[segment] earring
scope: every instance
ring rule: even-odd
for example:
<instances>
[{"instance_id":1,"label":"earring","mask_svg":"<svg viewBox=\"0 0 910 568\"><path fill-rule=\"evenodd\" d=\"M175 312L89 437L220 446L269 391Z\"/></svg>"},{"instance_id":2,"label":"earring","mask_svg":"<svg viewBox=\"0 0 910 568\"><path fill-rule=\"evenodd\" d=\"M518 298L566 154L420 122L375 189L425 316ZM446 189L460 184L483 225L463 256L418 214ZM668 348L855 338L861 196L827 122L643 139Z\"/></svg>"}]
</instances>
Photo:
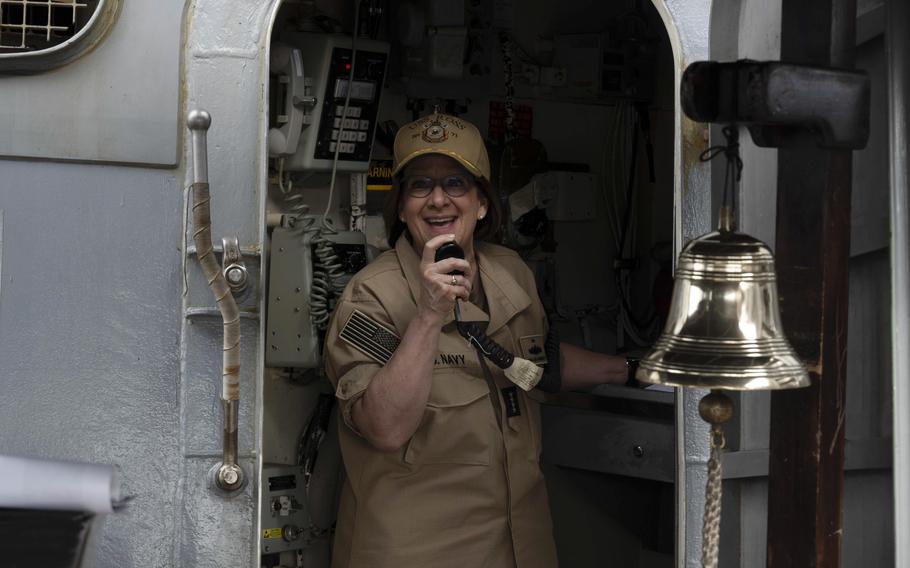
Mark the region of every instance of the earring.
<instances>
[{"instance_id":1,"label":"earring","mask_svg":"<svg viewBox=\"0 0 910 568\"><path fill-rule=\"evenodd\" d=\"M483 220L485 216L486 215L482 213L478 215L478 220Z\"/></svg>"}]
</instances>

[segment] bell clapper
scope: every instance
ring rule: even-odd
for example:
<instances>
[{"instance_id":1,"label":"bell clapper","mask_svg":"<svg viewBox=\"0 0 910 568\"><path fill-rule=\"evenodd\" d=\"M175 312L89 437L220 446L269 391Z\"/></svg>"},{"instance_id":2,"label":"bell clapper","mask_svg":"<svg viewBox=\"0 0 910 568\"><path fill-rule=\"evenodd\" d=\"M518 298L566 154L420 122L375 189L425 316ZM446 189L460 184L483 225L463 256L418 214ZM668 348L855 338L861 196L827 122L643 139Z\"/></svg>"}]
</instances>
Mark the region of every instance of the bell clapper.
<instances>
[{"instance_id":1,"label":"bell clapper","mask_svg":"<svg viewBox=\"0 0 910 568\"><path fill-rule=\"evenodd\" d=\"M712 389L710 393L701 399L699 403L699 413L702 419L718 429L721 424L725 423L731 419L733 414L733 406L732 401L721 389Z\"/></svg>"}]
</instances>

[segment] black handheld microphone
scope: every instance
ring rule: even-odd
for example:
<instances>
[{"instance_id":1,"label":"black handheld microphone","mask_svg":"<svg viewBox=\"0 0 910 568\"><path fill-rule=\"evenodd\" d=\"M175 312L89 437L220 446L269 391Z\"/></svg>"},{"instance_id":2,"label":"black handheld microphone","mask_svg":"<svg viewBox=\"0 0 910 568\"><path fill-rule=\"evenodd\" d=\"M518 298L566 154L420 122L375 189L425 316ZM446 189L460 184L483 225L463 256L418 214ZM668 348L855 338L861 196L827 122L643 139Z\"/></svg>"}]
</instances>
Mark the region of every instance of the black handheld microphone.
<instances>
[{"instance_id":1,"label":"black handheld microphone","mask_svg":"<svg viewBox=\"0 0 910 568\"><path fill-rule=\"evenodd\" d=\"M464 251L455 241L443 243L436 251L434 261L437 262L449 258L465 259ZM454 310L458 327L461 325L460 306L456 297ZM464 276L464 272L459 270L453 270L447 274L454 275Z\"/></svg>"},{"instance_id":2,"label":"black handheld microphone","mask_svg":"<svg viewBox=\"0 0 910 568\"><path fill-rule=\"evenodd\" d=\"M439 262L442 260L449 258L465 259L464 253L460 246L454 242L447 242L442 245L436 250L434 262ZM465 274L461 271L456 270L448 273L451 275L463 275Z\"/></svg>"},{"instance_id":3,"label":"black handheld microphone","mask_svg":"<svg viewBox=\"0 0 910 568\"><path fill-rule=\"evenodd\" d=\"M456 324L459 334L478 349L489 360L504 370L506 377L526 391L531 390L541 379L543 370L532 362L521 358L517 358L492 339L487 336L478 324L462 322L459 303L456 297L454 309ZM457 258L464 259L464 252L456 242L450 242L442 245L437 249L434 259L438 262L447 258ZM450 271L449 275L465 275L460 271Z\"/></svg>"}]
</instances>

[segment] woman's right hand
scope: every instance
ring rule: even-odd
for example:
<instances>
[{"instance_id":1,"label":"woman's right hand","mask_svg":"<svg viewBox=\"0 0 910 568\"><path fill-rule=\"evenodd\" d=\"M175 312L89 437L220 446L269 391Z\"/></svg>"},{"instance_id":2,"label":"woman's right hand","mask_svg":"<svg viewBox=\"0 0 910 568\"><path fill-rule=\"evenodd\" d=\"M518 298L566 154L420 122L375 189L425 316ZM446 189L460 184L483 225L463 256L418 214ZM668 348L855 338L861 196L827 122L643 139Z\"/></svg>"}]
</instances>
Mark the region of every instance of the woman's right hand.
<instances>
[{"instance_id":1,"label":"woman's right hand","mask_svg":"<svg viewBox=\"0 0 910 568\"><path fill-rule=\"evenodd\" d=\"M456 297L467 301L470 295L473 278L473 268L467 260L455 258L450 258L435 262L436 249L446 243L455 241L455 235L448 235L439 235L431 239L425 244L420 264L422 279L421 294L418 300L418 314L440 324L453 311ZM464 275L450 276L451 271L462 271Z\"/></svg>"}]
</instances>

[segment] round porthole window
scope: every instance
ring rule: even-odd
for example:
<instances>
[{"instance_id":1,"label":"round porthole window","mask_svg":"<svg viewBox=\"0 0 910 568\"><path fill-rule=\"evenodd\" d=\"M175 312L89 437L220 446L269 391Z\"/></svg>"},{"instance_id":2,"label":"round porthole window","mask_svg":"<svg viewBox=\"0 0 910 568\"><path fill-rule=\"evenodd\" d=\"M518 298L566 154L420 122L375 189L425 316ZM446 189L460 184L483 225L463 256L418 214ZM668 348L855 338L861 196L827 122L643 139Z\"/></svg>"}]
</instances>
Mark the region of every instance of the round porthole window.
<instances>
[{"instance_id":1,"label":"round porthole window","mask_svg":"<svg viewBox=\"0 0 910 568\"><path fill-rule=\"evenodd\" d=\"M33 73L60 66L78 57L102 39L115 20L119 7L119 0L0 0L0 72Z\"/></svg>"}]
</instances>

